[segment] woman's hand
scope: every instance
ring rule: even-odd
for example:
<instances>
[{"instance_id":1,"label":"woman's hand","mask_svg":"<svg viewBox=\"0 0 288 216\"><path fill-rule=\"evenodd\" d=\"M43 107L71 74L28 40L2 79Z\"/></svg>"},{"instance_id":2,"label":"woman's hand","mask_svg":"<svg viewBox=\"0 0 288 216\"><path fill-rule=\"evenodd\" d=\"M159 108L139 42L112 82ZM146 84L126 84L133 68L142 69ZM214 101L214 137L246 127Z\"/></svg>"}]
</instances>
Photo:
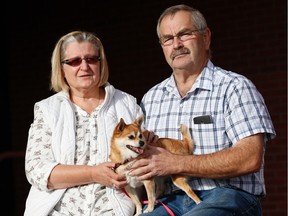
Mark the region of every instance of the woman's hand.
<instances>
[{"instance_id":1,"label":"woman's hand","mask_svg":"<svg viewBox=\"0 0 288 216\"><path fill-rule=\"evenodd\" d=\"M93 166L85 165L65 165L59 164L55 166L50 175L48 181L48 189L55 189L68 188L86 184L97 183L103 185L107 187L112 187L117 189L121 189L127 185L126 176L115 173L113 169L115 167L115 163L109 162L105 162L98 165Z\"/></svg>"},{"instance_id":2,"label":"woman's hand","mask_svg":"<svg viewBox=\"0 0 288 216\"><path fill-rule=\"evenodd\" d=\"M120 189L124 188L127 184L126 178L125 175L119 174L115 172L114 172L113 168L115 167L115 163L111 162L105 162L103 163L92 167L91 177L92 175L93 182L98 183L107 187L115 188L116 189Z\"/></svg>"}]
</instances>

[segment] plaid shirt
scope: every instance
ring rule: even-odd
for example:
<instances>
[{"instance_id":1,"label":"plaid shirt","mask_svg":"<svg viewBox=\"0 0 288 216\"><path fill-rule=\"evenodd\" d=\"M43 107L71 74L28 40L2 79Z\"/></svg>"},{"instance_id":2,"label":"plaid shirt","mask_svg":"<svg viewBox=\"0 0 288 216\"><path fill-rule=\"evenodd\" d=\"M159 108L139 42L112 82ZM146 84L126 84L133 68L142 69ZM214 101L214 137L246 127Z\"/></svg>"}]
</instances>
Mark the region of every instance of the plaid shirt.
<instances>
[{"instance_id":1,"label":"plaid shirt","mask_svg":"<svg viewBox=\"0 0 288 216\"><path fill-rule=\"evenodd\" d=\"M267 141L275 137L276 134L268 111L261 95L251 81L239 74L224 70L215 66L209 60L208 63L186 96L181 97L177 89L173 75L150 89L144 96L141 102L141 106L145 115L145 127L152 131L160 137L166 137L180 139L182 138L178 128L181 123L188 125L195 144L193 154L197 155L213 153L232 146L241 139L248 136L259 133L265 133L265 146ZM190 184L194 190L206 190L221 186L230 186L242 189L256 195L266 195L264 180L264 164L263 162L260 171L255 173L249 174L244 176L227 179L217 179L189 178ZM195 117L203 118L201 116L208 116L208 121L199 123ZM166 187L169 191L177 189L173 185L170 187Z\"/></svg>"}]
</instances>

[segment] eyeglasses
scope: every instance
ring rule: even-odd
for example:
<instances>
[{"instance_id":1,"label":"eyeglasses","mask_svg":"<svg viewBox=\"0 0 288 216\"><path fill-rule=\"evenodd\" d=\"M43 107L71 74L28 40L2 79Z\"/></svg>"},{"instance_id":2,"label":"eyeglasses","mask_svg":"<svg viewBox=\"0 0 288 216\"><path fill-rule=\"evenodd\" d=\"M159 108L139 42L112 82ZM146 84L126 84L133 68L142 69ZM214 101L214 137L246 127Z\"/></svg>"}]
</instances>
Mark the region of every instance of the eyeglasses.
<instances>
[{"instance_id":1,"label":"eyeglasses","mask_svg":"<svg viewBox=\"0 0 288 216\"><path fill-rule=\"evenodd\" d=\"M201 30L203 29L189 30L186 29L186 30L178 32L176 35L166 35L162 37L160 37L159 41L161 45L165 46L169 46L173 44L174 40L175 37L182 42L184 42L191 39L195 38L195 32L203 31Z\"/></svg>"},{"instance_id":2,"label":"eyeglasses","mask_svg":"<svg viewBox=\"0 0 288 216\"><path fill-rule=\"evenodd\" d=\"M84 58L78 57L70 59L68 59L61 61L62 64L66 64L72 66L72 67L76 67L80 65L82 62L82 60L85 60L87 64L96 64L101 59L100 56L93 56L89 57L82 57Z\"/></svg>"}]
</instances>

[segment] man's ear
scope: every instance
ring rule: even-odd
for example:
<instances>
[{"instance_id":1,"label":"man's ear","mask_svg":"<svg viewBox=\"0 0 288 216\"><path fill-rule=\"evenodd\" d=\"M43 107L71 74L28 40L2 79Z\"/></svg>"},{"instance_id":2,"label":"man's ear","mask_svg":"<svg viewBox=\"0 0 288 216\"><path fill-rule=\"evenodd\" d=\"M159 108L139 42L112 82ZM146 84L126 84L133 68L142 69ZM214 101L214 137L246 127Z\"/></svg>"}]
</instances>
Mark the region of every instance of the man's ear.
<instances>
[{"instance_id":1,"label":"man's ear","mask_svg":"<svg viewBox=\"0 0 288 216\"><path fill-rule=\"evenodd\" d=\"M205 29L203 34L203 38L205 45L206 50L208 51L210 49L211 37L211 32L209 28L207 26L206 29Z\"/></svg>"}]
</instances>

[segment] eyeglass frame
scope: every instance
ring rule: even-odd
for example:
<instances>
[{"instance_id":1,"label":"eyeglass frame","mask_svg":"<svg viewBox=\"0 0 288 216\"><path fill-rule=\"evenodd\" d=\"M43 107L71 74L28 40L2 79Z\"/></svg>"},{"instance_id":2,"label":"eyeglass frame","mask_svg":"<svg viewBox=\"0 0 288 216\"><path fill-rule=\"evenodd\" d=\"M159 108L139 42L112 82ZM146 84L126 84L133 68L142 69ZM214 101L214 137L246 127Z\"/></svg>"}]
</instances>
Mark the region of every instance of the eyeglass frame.
<instances>
[{"instance_id":1,"label":"eyeglass frame","mask_svg":"<svg viewBox=\"0 0 288 216\"><path fill-rule=\"evenodd\" d=\"M65 59L61 61L61 64L66 64L73 67L77 67L77 66L81 65L81 64L84 59L86 63L89 64L94 64L98 63L101 59L101 57L99 56L90 56L86 57L76 57L68 59ZM94 60L91 63L91 61L93 58ZM73 61L75 64L77 65L73 65ZM79 63L77 63L75 62L78 62L79 60ZM81 58L81 62L80 60ZM93 62L94 61L96 62Z\"/></svg>"},{"instance_id":2,"label":"eyeglass frame","mask_svg":"<svg viewBox=\"0 0 288 216\"><path fill-rule=\"evenodd\" d=\"M188 41L189 40L194 38L191 36L195 36L194 32L200 32L204 30L205 29L193 29L195 30L188 29L184 29L180 31L175 35L167 35L159 38L159 43L163 46L170 46L174 43L174 39L175 37L182 42ZM167 39L171 40L171 43L167 44L164 43L166 42L162 42L162 40L163 38L169 40ZM189 36L188 38L183 40L183 39L180 38L184 36Z\"/></svg>"}]
</instances>

